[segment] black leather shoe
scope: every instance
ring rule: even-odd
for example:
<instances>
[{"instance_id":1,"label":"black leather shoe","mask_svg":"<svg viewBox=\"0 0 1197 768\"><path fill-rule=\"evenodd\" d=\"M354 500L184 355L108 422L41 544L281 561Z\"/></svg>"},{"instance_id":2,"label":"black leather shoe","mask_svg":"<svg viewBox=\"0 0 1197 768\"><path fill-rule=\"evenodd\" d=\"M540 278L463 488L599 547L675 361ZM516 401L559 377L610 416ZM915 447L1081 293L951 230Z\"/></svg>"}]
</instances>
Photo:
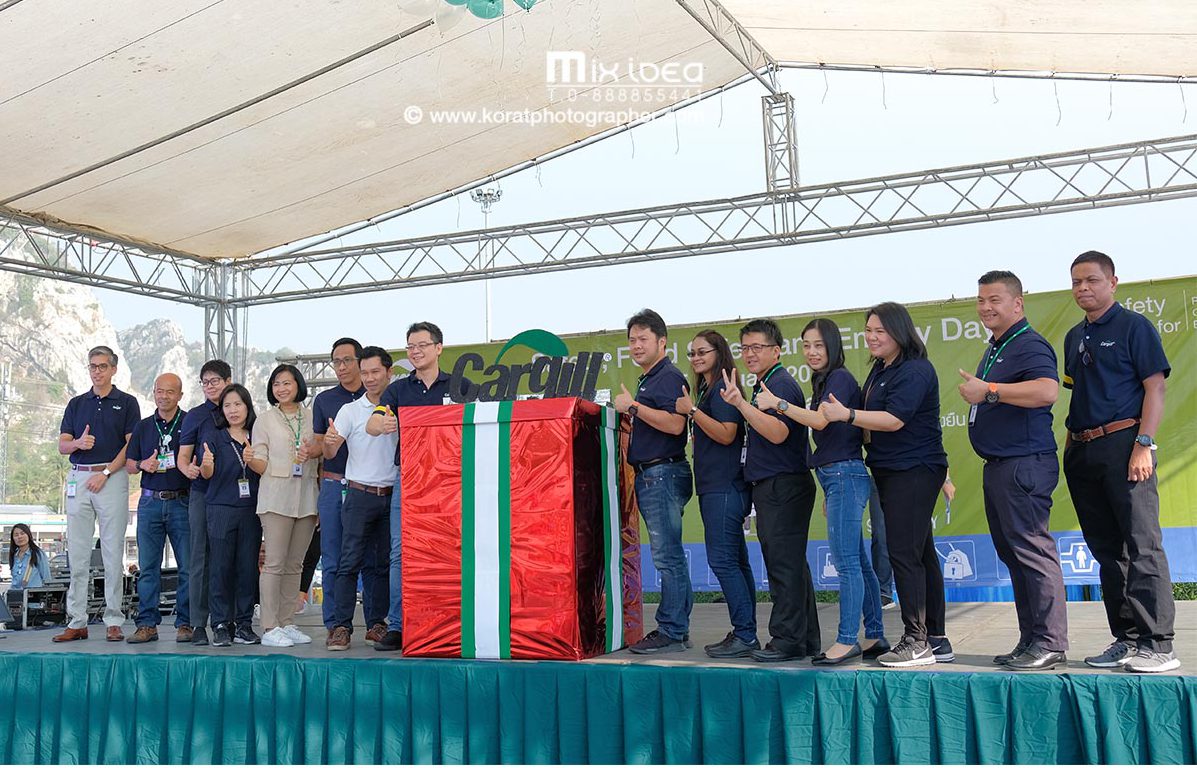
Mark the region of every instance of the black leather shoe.
<instances>
[{"instance_id":1,"label":"black leather shoe","mask_svg":"<svg viewBox=\"0 0 1197 768\"><path fill-rule=\"evenodd\" d=\"M709 657L719 659L748 657L760 649L759 641L754 640L751 644L745 642L731 633L720 643L704 647L705 652Z\"/></svg>"},{"instance_id":2,"label":"black leather shoe","mask_svg":"<svg viewBox=\"0 0 1197 768\"><path fill-rule=\"evenodd\" d=\"M812 665L821 666L834 666L846 663L853 660L860 659L863 653L858 642L845 654L841 656L833 658L827 657L825 653L821 653L812 660Z\"/></svg>"},{"instance_id":3,"label":"black leather shoe","mask_svg":"<svg viewBox=\"0 0 1197 768\"><path fill-rule=\"evenodd\" d=\"M1016 645L1013 650L1008 653L995 656L992 660L995 665L1002 666L1007 664L1014 659L1022 655L1027 649L1030 644L1019 641Z\"/></svg>"},{"instance_id":4,"label":"black leather shoe","mask_svg":"<svg viewBox=\"0 0 1197 768\"><path fill-rule=\"evenodd\" d=\"M751 651L751 656L755 661L768 663L800 660L806 657L803 656L776 648L771 641L762 649Z\"/></svg>"},{"instance_id":5,"label":"black leather shoe","mask_svg":"<svg viewBox=\"0 0 1197 768\"><path fill-rule=\"evenodd\" d=\"M1019 671L1031 671L1050 670L1060 665L1067 666L1067 660L1064 652L1056 651L1049 651L1041 648L1033 642L1021 655L1006 664L1006 668Z\"/></svg>"},{"instance_id":6,"label":"black leather shoe","mask_svg":"<svg viewBox=\"0 0 1197 768\"><path fill-rule=\"evenodd\" d=\"M882 638L869 648L862 651L862 657L865 659L875 659L891 650L892 648L888 641Z\"/></svg>"}]
</instances>

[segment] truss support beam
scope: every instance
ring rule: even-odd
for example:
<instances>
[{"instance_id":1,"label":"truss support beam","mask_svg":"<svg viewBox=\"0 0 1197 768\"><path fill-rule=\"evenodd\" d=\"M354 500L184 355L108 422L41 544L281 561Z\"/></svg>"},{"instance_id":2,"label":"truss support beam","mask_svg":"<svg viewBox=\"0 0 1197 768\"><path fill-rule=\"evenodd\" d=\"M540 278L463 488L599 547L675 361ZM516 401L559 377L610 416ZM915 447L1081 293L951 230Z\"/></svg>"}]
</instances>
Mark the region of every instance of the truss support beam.
<instances>
[{"instance_id":1,"label":"truss support beam","mask_svg":"<svg viewBox=\"0 0 1197 768\"><path fill-rule=\"evenodd\" d=\"M799 186L799 173L794 104L793 96L787 92L762 96L762 114L764 129L765 162L767 191L774 195L791 192ZM793 204L783 199L776 204L774 212L776 231L785 232L790 231L793 212Z\"/></svg>"},{"instance_id":2,"label":"truss support beam","mask_svg":"<svg viewBox=\"0 0 1197 768\"><path fill-rule=\"evenodd\" d=\"M204 348L205 359L222 359L231 365L235 382L243 381L246 373L246 363L248 312L245 306L234 305L227 299L203 304L205 321ZM229 297L236 295L238 286L245 279L229 263L215 264L211 277L214 291L220 296Z\"/></svg>"},{"instance_id":3,"label":"truss support beam","mask_svg":"<svg viewBox=\"0 0 1197 768\"><path fill-rule=\"evenodd\" d=\"M730 199L698 202L380 243L237 263L247 281L244 292L232 304L252 305L376 291L779 246L1197 196L1197 134L1039 156L804 187ZM477 257L480 241L489 241L494 258L484 265ZM778 205L790 208L785 217L777 216Z\"/></svg>"},{"instance_id":4,"label":"truss support beam","mask_svg":"<svg viewBox=\"0 0 1197 768\"><path fill-rule=\"evenodd\" d=\"M723 47L772 94L781 93L777 78L778 63L718 0L677 0L678 4L690 15Z\"/></svg>"}]
</instances>

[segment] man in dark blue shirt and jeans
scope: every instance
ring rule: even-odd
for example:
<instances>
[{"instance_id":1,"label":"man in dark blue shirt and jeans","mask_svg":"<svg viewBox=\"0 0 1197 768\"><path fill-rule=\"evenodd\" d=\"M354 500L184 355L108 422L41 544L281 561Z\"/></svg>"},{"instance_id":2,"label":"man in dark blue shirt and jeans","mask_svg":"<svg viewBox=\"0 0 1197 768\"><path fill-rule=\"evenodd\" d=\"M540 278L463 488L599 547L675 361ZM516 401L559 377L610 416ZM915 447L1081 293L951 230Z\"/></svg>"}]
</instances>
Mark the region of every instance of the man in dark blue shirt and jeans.
<instances>
[{"instance_id":1,"label":"man in dark blue shirt and jeans","mask_svg":"<svg viewBox=\"0 0 1197 768\"><path fill-rule=\"evenodd\" d=\"M1164 414L1165 379L1171 371L1157 330L1146 318L1119 305L1114 296L1118 281L1111 258L1091 250L1076 257L1071 268L1073 297L1087 317L1065 335L1064 385L1073 392L1066 423L1068 436L1062 465L1086 543L1099 564L1103 599L1114 642L1101 654L1084 659L1087 665L1099 668L1121 668L1134 672L1165 672L1181 666L1172 649L1175 611L1169 567L1162 545L1154 438Z\"/></svg>"},{"instance_id":2,"label":"man in dark blue shirt and jeans","mask_svg":"<svg viewBox=\"0 0 1197 768\"><path fill-rule=\"evenodd\" d=\"M1049 531L1052 494L1058 483L1059 470L1051 411L1059 390L1056 355L1050 344L1030 326L1024 314L1022 282L1011 272L993 270L979 278L977 309L980 320L993 335L973 375L961 370L960 394L970 406L968 424L970 441L976 453L984 460L983 485L985 510L997 554L1010 571L1020 637L1012 652L994 657L994 663L1018 670L1043 670L1066 664L1068 641L1064 585L1056 544Z\"/></svg>"},{"instance_id":3,"label":"man in dark blue shirt and jeans","mask_svg":"<svg viewBox=\"0 0 1197 768\"><path fill-rule=\"evenodd\" d=\"M661 580L661 600L656 613L658 627L628 649L634 653L643 654L684 651L689 645L689 621L693 600L688 564L682 544L682 513L692 494L692 473L685 457L686 435L686 416L675 413L676 402L686 388L685 376L666 356L667 328L661 316L651 309L644 309L628 320L627 327L630 356L642 370L635 397L623 385L613 401L616 410L631 417L632 431L626 460L635 470L635 490L637 502L648 531L652 558Z\"/></svg>"}]
</instances>

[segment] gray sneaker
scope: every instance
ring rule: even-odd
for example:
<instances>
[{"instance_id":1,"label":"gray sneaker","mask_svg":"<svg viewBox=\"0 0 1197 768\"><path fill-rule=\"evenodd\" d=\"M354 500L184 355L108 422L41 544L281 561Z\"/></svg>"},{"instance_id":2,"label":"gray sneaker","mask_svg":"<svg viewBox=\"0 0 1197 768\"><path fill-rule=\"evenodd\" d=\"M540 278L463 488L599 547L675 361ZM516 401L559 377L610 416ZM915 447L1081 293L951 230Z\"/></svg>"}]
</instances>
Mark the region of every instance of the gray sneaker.
<instances>
[{"instance_id":1,"label":"gray sneaker","mask_svg":"<svg viewBox=\"0 0 1197 768\"><path fill-rule=\"evenodd\" d=\"M687 645L688 635L683 639L679 640L672 638L658 630L653 630L641 640L627 648L630 652L643 655L667 652L685 652L689 646Z\"/></svg>"},{"instance_id":2,"label":"gray sneaker","mask_svg":"<svg viewBox=\"0 0 1197 768\"><path fill-rule=\"evenodd\" d=\"M1124 669L1129 672L1142 673L1154 673L1165 672L1177 669L1181 666L1180 660L1176 658L1173 652L1160 652L1141 647L1135 656L1125 662Z\"/></svg>"},{"instance_id":3,"label":"gray sneaker","mask_svg":"<svg viewBox=\"0 0 1197 768\"><path fill-rule=\"evenodd\" d=\"M901 641L890 651L878 657L878 662L883 666L893 668L900 668L935 664L936 660L933 649L926 641L918 641L911 637L905 635Z\"/></svg>"},{"instance_id":4,"label":"gray sneaker","mask_svg":"<svg viewBox=\"0 0 1197 768\"><path fill-rule=\"evenodd\" d=\"M1137 649L1135 645L1117 639L1107 647L1100 655L1087 657L1083 660L1088 666L1096 668L1119 668L1136 655Z\"/></svg>"}]
</instances>

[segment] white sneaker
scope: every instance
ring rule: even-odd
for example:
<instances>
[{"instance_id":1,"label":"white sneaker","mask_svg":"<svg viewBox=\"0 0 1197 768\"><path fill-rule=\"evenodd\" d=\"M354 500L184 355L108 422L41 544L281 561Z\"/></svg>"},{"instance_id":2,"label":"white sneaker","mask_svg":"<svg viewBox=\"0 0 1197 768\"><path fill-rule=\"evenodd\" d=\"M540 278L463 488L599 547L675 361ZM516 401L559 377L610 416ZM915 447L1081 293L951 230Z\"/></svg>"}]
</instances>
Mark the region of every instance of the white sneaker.
<instances>
[{"instance_id":1,"label":"white sneaker","mask_svg":"<svg viewBox=\"0 0 1197 768\"><path fill-rule=\"evenodd\" d=\"M286 637L290 640L292 644L311 644L312 638L300 630L293 624L279 628L279 631L283 632Z\"/></svg>"},{"instance_id":2,"label":"white sneaker","mask_svg":"<svg viewBox=\"0 0 1197 768\"><path fill-rule=\"evenodd\" d=\"M277 647L293 647L295 643L283 628L277 627L264 633L261 639L262 646Z\"/></svg>"}]
</instances>

